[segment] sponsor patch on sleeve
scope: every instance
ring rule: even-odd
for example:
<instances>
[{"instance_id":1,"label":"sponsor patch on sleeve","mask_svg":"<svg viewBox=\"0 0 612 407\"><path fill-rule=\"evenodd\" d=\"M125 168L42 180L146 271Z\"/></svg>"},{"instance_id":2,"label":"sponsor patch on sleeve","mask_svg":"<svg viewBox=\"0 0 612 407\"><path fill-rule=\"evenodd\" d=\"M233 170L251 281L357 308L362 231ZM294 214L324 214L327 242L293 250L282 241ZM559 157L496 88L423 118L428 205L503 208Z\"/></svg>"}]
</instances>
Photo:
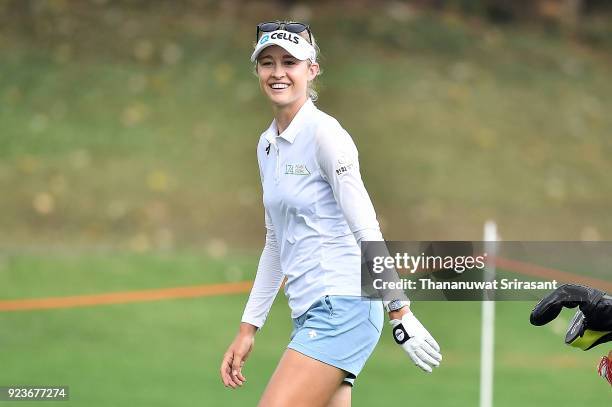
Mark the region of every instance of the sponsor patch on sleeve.
<instances>
[{"instance_id":1,"label":"sponsor patch on sleeve","mask_svg":"<svg viewBox=\"0 0 612 407\"><path fill-rule=\"evenodd\" d=\"M340 176L345 174L351 171L354 167L354 165L353 160L349 159L346 155L341 155L337 160L335 164L335 171L337 176Z\"/></svg>"}]
</instances>

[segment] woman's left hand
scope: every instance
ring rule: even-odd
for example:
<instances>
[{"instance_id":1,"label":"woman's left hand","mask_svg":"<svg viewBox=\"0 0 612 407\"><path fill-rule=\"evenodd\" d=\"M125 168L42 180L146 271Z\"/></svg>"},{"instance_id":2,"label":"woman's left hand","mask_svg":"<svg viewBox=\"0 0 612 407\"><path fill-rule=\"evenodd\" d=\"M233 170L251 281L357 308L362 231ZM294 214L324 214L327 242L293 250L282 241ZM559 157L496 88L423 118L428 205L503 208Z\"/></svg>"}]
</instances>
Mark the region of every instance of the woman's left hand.
<instances>
[{"instance_id":1,"label":"woman's left hand","mask_svg":"<svg viewBox=\"0 0 612 407\"><path fill-rule=\"evenodd\" d=\"M405 306L395 311L388 312L389 320L401 320L403 316L404 315L411 312L409 306Z\"/></svg>"},{"instance_id":2,"label":"woman's left hand","mask_svg":"<svg viewBox=\"0 0 612 407\"><path fill-rule=\"evenodd\" d=\"M442 359L439 345L427 330L423 326L409 309L407 306L397 311L389 313L391 320L390 322L393 327L392 332L395 340L403 349L417 366L426 372L431 373L434 367L438 367Z\"/></svg>"}]
</instances>

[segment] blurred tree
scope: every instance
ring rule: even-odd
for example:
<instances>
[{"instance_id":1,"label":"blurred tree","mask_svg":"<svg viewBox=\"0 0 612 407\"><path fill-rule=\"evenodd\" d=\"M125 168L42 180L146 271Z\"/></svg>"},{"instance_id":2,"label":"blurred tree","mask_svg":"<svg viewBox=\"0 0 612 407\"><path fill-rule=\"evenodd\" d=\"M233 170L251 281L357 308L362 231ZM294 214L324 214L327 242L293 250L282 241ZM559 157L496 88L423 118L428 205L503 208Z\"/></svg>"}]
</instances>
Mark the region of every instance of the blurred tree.
<instances>
[{"instance_id":1,"label":"blurred tree","mask_svg":"<svg viewBox=\"0 0 612 407\"><path fill-rule=\"evenodd\" d=\"M538 12L540 17L551 21L560 23L563 26L567 28L576 28L578 24L582 9L584 0L540 0L538 3Z\"/></svg>"}]
</instances>

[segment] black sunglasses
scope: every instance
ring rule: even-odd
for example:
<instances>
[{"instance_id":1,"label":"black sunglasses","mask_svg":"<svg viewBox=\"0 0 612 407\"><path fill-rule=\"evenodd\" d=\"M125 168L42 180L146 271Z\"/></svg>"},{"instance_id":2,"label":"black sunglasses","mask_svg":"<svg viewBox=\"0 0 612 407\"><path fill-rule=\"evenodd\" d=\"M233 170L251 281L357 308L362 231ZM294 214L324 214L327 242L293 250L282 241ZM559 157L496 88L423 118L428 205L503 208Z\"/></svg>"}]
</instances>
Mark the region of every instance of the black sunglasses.
<instances>
[{"instance_id":1,"label":"black sunglasses","mask_svg":"<svg viewBox=\"0 0 612 407\"><path fill-rule=\"evenodd\" d=\"M310 28L307 24L302 23L298 22L287 22L275 21L273 22L267 22L261 23L257 25L256 41L259 41L260 32L270 32L278 30L283 30L291 33L298 34L304 31L308 32L309 39L309 43L312 44L312 36Z\"/></svg>"}]
</instances>

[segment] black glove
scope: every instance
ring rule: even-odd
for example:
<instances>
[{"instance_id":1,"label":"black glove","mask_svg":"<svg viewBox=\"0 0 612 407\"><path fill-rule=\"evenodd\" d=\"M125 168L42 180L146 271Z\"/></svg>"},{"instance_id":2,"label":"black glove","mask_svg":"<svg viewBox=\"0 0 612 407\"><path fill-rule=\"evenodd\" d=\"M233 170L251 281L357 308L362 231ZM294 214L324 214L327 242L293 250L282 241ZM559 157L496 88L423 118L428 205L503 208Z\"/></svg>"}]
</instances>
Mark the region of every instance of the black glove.
<instances>
[{"instance_id":1,"label":"black glove","mask_svg":"<svg viewBox=\"0 0 612 407\"><path fill-rule=\"evenodd\" d=\"M589 287L572 284L568 284L560 287L539 302L531 313L530 322L534 325L539 326L544 325L556 318L564 307L571 308L579 307L580 311L576 313L569 326L565 340L567 344L586 350L605 342L612 341L612 298L601 291Z\"/></svg>"},{"instance_id":2,"label":"black glove","mask_svg":"<svg viewBox=\"0 0 612 407\"><path fill-rule=\"evenodd\" d=\"M544 325L553 320L558 316L563 307L572 308L579 307L588 322L588 328L596 330L612 330L612 297L608 296L603 292L589 287L572 284L567 284L560 287L540 301L533 310L531 314L530 321L533 325L539 326Z\"/></svg>"}]
</instances>

